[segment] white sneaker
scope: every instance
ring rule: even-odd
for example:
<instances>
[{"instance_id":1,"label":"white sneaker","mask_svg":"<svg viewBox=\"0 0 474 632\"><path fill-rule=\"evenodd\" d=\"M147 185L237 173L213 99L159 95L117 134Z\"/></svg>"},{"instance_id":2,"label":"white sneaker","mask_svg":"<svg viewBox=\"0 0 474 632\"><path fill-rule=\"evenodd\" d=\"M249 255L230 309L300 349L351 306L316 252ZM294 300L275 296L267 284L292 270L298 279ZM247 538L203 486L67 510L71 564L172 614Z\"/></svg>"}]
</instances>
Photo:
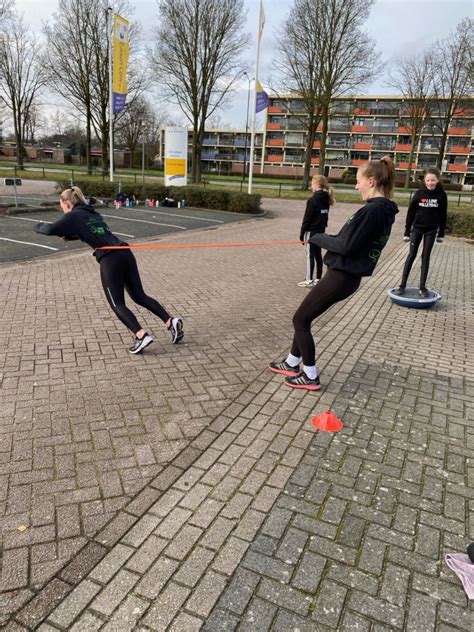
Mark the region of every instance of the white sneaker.
<instances>
[{"instance_id":1,"label":"white sneaker","mask_svg":"<svg viewBox=\"0 0 474 632\"><path fill-rule=\"evenodd\" d=\"M297 283L298 287L310 288L313 287L313 281L311 280L307 280Z\"/></svg>"},{"instance_id":2,"label":"white sneaker","mask_svg":"<svg viewBox=\"0 0 474 632\"><path fill-rule=\"evenodd\" d=\"M141 339L135 338L134 344L129 348L129 352L133 354L141 353L147 346L154 342L154 338L147 333L146 332Z\"/></svg>"}]
</instances>

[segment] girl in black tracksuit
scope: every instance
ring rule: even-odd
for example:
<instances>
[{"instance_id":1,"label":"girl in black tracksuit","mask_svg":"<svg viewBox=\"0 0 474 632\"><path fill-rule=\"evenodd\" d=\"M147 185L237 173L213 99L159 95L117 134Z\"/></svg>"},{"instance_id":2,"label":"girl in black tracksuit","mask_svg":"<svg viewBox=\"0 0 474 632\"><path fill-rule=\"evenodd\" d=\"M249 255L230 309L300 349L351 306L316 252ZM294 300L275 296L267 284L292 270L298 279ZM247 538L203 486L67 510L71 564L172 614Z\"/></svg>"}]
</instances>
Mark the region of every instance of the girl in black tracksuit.
<instances>
[{"instance_id":1,"label":"girl in black tracksuit","mask_svg":"<svg viewBox=\"0 0 474 632\"><path fill-rule=\"evenodd\" d=\"M410 249L405 263L400 286L394 291L398 295L403 295L405 290L409 275L417 254L420 243L423 239L423 247L421 259L420 295L425 298L429 295L429 291L426 287L427 278L431 253L435 240L441 243L444 238L447 219L447 196L440 182L440 171L435 168L428 168L425 174L424 184L414 195L407 212L404 241L410 241Z\"/></svg>"},{"instance_id":2,"label":"girl in black tracksuit","mask_svg":"<svg viewBox=\"0 0 474 632\"><path fill-rule=\"evenodd\" d=\"M316 234L311 238L311 242L327 250L324 261L328 269L324 277L311 291L303 301L293 317L294 335L291 351L285 360L271 363L269 367L271 371L285 375L285 382L289 387L311 390L319 390L320 384L316 364L315 344L311 331L311 322L335 303L348 297L357 290L363 276L371 276L383 249L388 240L398 207L388 198L392 195L395 177L395 169L390 158L386 156L380 160L370 161L358 169L356 188L367 203L353 215L348 220L337 235ZM302 361L304 370L299 369Z\"/></svg>"},{"instance_id":3,"label":"girl in black tracksuit","mask_svg":"<svg viewBox=\"0 0 474 632\"><path fill-rule=\"evenodd\" d=\"M128 246L113 234L100 214L86 200L81 190L76 186L61 192L60 203L64 216L52 224L40 223L33 228L37 233L58 236L67 241L79 239L94 249L93 254L100 265L101 280L106 297L112 309L123 324L135 334L135 340L129 351L134 354L139 353L155 340L141 326L133 313L125 304L124 289L135 303L146 308L161 319L166 325L172 336L172 343L178 342L184 337L182 320L169 314L160 303L144 292L135 257L130 249L106 249L110 246Z\"/></svg>"},{"instance_id":4,"label":"girl in black tracksuit","mask_svg":"<svg viewBox=\"0 0 474 632\"><path fill-rule=\"evenodd\" d=\"M327 179L321 175L315 175L312 179L311 187L314 195L307 201L306 208L300 231L300 241L306 245L307 259L306 280L297 284L301 287L305 287L309 288L316 284L322 277L323 264L321 248L309 239L316 234L324 233L328 223L328 218L329 208L335 201L332 189L328 184ZM316 262L316 278L313 283L313 275Z\"/></svg>"}]
</instances>

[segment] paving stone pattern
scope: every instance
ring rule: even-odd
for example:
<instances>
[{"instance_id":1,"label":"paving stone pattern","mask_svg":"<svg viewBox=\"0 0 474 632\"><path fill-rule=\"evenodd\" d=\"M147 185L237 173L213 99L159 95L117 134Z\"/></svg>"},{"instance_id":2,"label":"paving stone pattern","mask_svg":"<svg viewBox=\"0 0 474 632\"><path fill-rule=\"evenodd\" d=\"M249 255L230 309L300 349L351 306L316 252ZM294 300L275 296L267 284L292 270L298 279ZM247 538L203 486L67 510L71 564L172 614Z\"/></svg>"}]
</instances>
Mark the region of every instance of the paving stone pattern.
<instances>
[{"instance_id":1,"label":"paving stone pattern","mask_svg":"<svg viewBox=\"0 0 474 632\"><path fill-rule=\"evenodd\" d=\"M377 271L346 304L334 307L314 324L323 388L320 393L295 392L281 385L281 379L264 370L266 360L283 354L291 338L291 313L305 291L295 286L302 269L301 252L283 248L200 250L139 258L146 283L172 299L171 307L187 319L187 344L180 346L161 345L139 358L126 357L126 335L104 309L95 266L83 253L2 269L4 306L2 328L8 351L2 356L3 526L2 603L6 630L277 630L470 630L472 612L459 581L443 562L445 551L462 551L473 536L472 468L474 367L473 356L472 246L450 239L434 252L430 283L442 292L444 301L432 310L407 310L390 304L384 291L397 283L407 247L399 241L403 222L401 218ZM263 219L194 234L195 241L280 240L297 235L302 209L272 202L273 212ZM337 435L315 432L308 420L329 407L344 420L344 430ZM331 217L335 229L347 208Z\"/></svg>"}]
</instances>

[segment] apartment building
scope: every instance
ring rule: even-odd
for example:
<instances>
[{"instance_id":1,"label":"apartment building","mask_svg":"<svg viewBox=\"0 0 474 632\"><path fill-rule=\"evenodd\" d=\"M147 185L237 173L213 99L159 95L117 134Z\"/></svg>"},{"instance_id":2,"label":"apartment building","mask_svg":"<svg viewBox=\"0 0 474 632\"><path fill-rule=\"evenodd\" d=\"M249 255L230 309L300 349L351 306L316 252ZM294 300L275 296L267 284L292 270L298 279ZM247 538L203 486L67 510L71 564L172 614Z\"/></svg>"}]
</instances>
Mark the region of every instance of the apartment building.
<instances>
[{"instance_id":1,"label":"apartment building","mask_svg":"<svg viewBox=\"0 0 474 632\"><path fill-rule=\"evenodd\" d=\"M387 154L391 157L400 176L406 173L411 149L411 137L407 112L409 102L400 97L374 96L336 98L332 104L326 144L325 171L326 175L337 177L348 171L355 173L359 165ZM306 122L302 100L292 97L271 97L267 113L263 141L263 159L259 172L283 176L303 174L304 149L306 140ZM442 176L445 181L469 185L474 184L474 99L468 99L456 112L452 121L443 158ZM428 167L436 165L441 137L440 122L433 116L427 117L414 154L411 167L415 178ZM319 165L320 133L323 127L319 126L312 153L312 163L316 170ZM431 110L438 111L443 102L436 101L437 107Z\"/></svg>"}]
</instances>

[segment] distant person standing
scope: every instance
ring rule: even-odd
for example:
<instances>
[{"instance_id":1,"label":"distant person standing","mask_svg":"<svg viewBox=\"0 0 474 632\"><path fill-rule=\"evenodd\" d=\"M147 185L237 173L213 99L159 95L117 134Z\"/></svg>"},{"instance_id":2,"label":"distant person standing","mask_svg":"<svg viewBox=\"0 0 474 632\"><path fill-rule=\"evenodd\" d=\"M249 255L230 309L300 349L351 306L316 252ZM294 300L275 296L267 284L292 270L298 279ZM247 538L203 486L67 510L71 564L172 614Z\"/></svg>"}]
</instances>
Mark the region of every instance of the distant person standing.
<instances>
[{"instance_id":1,"label":"distant person standing","mask_svg":"<svg viewBox=\"0 0 474 632\"><path fill-rule=\"evenodd\" d=\"M306 245L307 263L306 280L298 283L300 287L312 288L321 279L323 270L323 262L321 248L310 240L315 234L325 233L328 222L329 207L333 205L335 201L333 191L325 177L321 175L315 175L312 179L311 187L313 194L311 198L307 201L306 208L301 227L300 234L300 241ZM315 265L316 263L316 277L313 282L313 277Z\"/></svg>"},{"instance_id":2,"label":"distant person standing","mask_svg":"<svg viewBox=\"0 0 474 632\"><path fill-rule=\"evenodd\" d=\"M162 320L170 332L173 344L179 342L184 336L182 318L172 317L158 301L145 294L140 277L136 260L130 249L107 249L108 246L128 246L113 234L101 215L88 203L79 187L72 187L63 191L60 196L60 204L65 215L53 223L38 223L34 228L36 233L59 236L66 241L79 239L94 249L93 254L99 264L102 284L106 298L117 317L135 336L134 344L129 348L130 353L136 354L141 352L154 341L153 337L144 330L133 313L125 304L125 289L135 303L145 308Z\"/></svg>"},{"instance_id":3,"label":"distant person standing","mask_svg":"<svg viewBox=\"0 0 474 632\"><path fill-rule=\"evenodd\" d=\"M410 249L404 266L401 283L394 293L400 296L404 294L410 272L417 255L419 245L423 240L423 248L421 258L421 272L419 290L420 296L424 298L429 297L429 291L426 286L431 254L435 239L439 243L443 242L447 219L447 196L442 186L440 178L440 171L436 168L428 168L425 173L423 186L414 194L407 213L404 240L410 242Z\"/></svg>"}]
</instances>

